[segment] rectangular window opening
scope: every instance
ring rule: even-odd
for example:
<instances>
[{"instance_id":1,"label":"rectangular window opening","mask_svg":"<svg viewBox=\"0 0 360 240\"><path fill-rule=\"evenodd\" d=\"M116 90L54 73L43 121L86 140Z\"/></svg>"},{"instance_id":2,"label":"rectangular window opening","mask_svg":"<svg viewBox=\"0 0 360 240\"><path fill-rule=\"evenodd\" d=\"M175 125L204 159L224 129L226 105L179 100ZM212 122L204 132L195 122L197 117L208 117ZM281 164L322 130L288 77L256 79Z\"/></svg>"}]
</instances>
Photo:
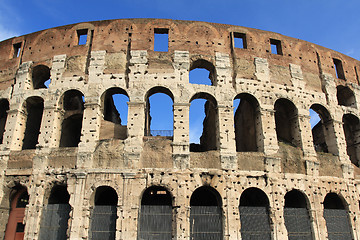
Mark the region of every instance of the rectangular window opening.
<instances>
[{"instance_id":1,"label":"rectangular window opening","mask_svg":"<svg viewBox=\"0 0 360 240\"><path fill-rule=\"evenodd\" d=\"M236 48L247 49L246 34L242 33L235 32L233 33L234 47Z\"/></svg>"},{"instance_id":2,"label":"rectangular window opening","mask_svg":"<svg viewBox=\"0 0 360 240\"><path fill-rule=\"evenodd\" d=\"M283 55L282 51L281 42L280 40L272 39L270 39L271 51L272 54Z\"/></svg>"},{"instance_id":3,"label":"rectangular window opening","mask_svg":"<svg viewBox=\"0 0 360 240\"><path fill-rule=\"evenodd\" d=\"M356 78L358 85L360 85L358 72L357 69L356 65L355 67L354 65L354 69L356 77Z\"/></svg>"},{"instance_id":4,"label":"rectangular window opening","mask_svg":"<svg viewBox=\"0 0 360 240\"><path fill-rule=\"evenodd\" d=\"M169 30L164 28L155 28L154 31L154 51L167 52L168 50L168 34Z\"/></svg>"},{"instance_id":5,"label":"rectangular window opening","mask_svg":"<svg viewBox=\"0 0 360 240\"><path fill-rule=\"evenodd\" d=\"M341 60L334 58L333 57L334 66L336 74L336 76L338 79L342 79L345 80L345 77L343 67Z\"/></svg>"},{"instance_id":6,"label":"rectangular window opening","mask_svg":"<svg viewBox=\"0 0 360 240\"><path fill-rule=\"evenodd\" d=\"M88 31L88 29L80 29L82 30L77 30L78 41L78 45L86 45L87 41Z\"/></svg>"},{"instance_id":7,"label":"rectangular window opening","mask_svg":"<svg viewBox=\"0 0 360 240\"><path fill-rule=\"evenodd\" d=\"M13 44L13 49L14 51L13 58L18 58L20 55L21 51L21 47L22 43L21 42L19 43Z\"/></svg>"}]
</instances>

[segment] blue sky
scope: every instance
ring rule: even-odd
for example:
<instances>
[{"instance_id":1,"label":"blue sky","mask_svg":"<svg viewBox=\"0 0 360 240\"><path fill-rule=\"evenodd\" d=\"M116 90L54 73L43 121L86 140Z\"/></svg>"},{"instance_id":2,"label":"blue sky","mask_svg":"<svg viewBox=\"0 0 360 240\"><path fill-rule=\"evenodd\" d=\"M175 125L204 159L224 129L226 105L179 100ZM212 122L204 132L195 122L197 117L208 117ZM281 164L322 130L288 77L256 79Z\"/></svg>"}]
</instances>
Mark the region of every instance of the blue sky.
<instances>
[{"instance_id":1,"label":"blue sky","mask_svg":"<svg viewBox=\"0 0 360 240\"><path fill-rule=\"evenodd\" d=\"M0 40L58 26L79 22L123 18L162 18L182 20L194 20L237 25L271 31L308 41L343 53L360 60L360 16L358 12L360 8L360 0L348 0L344 1L334 0L229 0L216 1L210 0L185 1L177 0L129 0L115 1L107 0L97 1L91 0L85 1L61 0L0 0Z\"/></svg>"}]
</instances>

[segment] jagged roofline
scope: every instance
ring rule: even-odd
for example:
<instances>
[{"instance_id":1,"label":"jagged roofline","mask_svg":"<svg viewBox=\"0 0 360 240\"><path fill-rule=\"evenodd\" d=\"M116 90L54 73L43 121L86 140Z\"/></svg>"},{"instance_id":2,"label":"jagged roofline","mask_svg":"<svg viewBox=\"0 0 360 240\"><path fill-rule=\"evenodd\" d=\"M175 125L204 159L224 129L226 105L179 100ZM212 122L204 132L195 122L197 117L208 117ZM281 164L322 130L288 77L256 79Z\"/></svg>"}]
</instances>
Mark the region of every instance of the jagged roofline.
<instances>
[{"instance_id":1,"label":"jagged roofline","mask_svg":"<svg viewBox=\"0 0 360 240\"><path fill-rule=\"evenodd\" d=\"M134 21L135 23L138 21L152 21L156 20L169 21L176 23L203 23L210 24L215 26L228 28L235 27L240 27L244 29L258 31L265 33L272 33L277 35L286 37L291 38L298 41L302 41L313 44L315 46L316 46L328 49L334 51L338 52L340 54L353 58L351 57L338 51L327 48L320 45L316 44L300 39L294 38L290 36L284 35L280 33L271 31L267 31L255 28L253 28L237 25L218 23L202 21L182 20L165 19L155 18L124 18L122 19L113 19L105 20L91 21L85 22L87 21L70 24L64 25L63 25L51 28L48 28L30 33L13 37L2 41L0 41L0 43L3 42L9 41L15 38L21 37L25 37L30 35L40 33L51 29L55 29L66 28L70 29L79 24L87 24L87 23L91 24L96 25L99 23L109 22L109 25L111 22L120 21ZM356 60L358 59L352 58Z\"/></svg>"}]
</instances>

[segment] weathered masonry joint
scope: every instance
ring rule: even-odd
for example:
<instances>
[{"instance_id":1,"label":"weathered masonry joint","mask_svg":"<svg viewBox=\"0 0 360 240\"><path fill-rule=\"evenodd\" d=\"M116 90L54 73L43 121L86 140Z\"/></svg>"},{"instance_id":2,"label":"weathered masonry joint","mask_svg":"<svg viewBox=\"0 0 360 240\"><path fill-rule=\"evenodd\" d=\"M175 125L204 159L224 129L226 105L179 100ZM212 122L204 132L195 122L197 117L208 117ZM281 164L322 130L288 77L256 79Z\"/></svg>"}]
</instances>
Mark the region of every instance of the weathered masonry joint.
<instances>
[{"instance_id":1,"label":"weathered masonry joint","mask_svg":"<svg viewBox=\"0 0 360 240\"><path fill-rule=\"evenodd\" d=\"M360 62L345 55L314 44L275 33L242 27L213 23L156 19L123 19L71 24L1 41L0 43L0 239L68 239L167 240L314 239L360 239L360 95L359 76ZM319 116L315 123L312 116Z\"/></svg>"}]
</instances>

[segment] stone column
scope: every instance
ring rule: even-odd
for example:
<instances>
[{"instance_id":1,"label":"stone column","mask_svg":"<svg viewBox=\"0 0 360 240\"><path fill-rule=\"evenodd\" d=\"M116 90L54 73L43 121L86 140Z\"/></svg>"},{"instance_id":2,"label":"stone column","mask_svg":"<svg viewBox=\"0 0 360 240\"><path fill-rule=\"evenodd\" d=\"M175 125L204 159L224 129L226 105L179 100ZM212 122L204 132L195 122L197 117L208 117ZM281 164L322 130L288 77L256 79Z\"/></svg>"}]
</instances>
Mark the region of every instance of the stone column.
<instances>
[{"instance_id":1,"label":"stone column","mask_svg":"<svg viewBox=\"0 0 360 240\"><path fill-rule=\"evenodd\" d=\"M190 221L189 223L190 217L190 198L189 198L191 194L187 189L186 182L185 183L186 177L183 175L178 175L177 177L178 181L178 185L179 185L176 191L177 197L176 195L175 199L176 217L176 240L189 240L190 238Z\"/></svg>"},{"instance_id":2,"label":"stone column","mask_svg":"<svg viewBox=\"0 0 360 240\"><path fill-rule=\"evenodd\" d=\"M82 132L80 141L79 146L79 152L86 152L93 151L93 150L96 146L97 142L99 139L99 135L101 120L101 114L100 105L98 102L92 101L95 97L94 98L90 98L89 102L88 99L85 104L85 108L83 114L82 128L81 132Z\"/></svg>"},{"instance_id":3,"label":"stone column","mask_svg":"<svg viewBox=\"0 0 360 240\"><path fill-rule=\"evenodd\" d=\"M339 160L340 160L343 172L343 177L346 178L353 178L354 176L353 167L351 163L350 159L347 153L347 147L343 126L343 122L339 120L335 119L333 120L334 126L335 139L336 141L339 154Z\"/></svg>"},{"instance_id":4,"label":"stone column","mask_svg":"<svg viewBox=\"0 0 360 240\"><path fill-rule=\"evenodd\" d=\"M139 208L140 199L137 198L140 196L134 196L133 191L139 191L136 189L135 176L133 173L123 173L123 179L124 177L123 184L123 202L119 205L121 215L118 217L122 219L121 225L120 236L119 240L137 239Z\"/></svg>"},{"instance_id":5,"label":"stone column","mask_svg":"<svg viewBox=\"0 0 360 240\"><path fill-rule=\"evenodd\" d=\"M261 131L258 132L259 136L260 134L259 139L261 139L261 143L262 143L259 147L259 151L263 151L266 155L271 155L276 154L279 148L277 140L276 128L275 121L274 111L269 105L269 108L261 108L260 110L261 124Z\"/></svg>"},{"instance_id":6,"label":"stone column","mask_svg":"<svg viewBox=\"0 0 360 240\"><path fill-rule=\"evenodd\" d=\"M233 108L231 102L228 102L223 105L218 105L218 115L219 123L218 121L219 131L219 144L220 149L221 165L223 169L237 169L237 160L236 153L235 138L234 125Z\"/></svg>"},{"instance_id":7,"label":"stone column","mask_svg":"<svg viewBox=\"0 0 360 240\"><path fill-rule=\"evenodd\" d=\"M135 168L139 167L140 155L142 151L142 146L144 133L145 119L145 102L128 102L128 137L125 141L126 145L125 146L125 155L126 153L125 161L126 167L131 168Z\"/></svg>"},{"instance_id":8,"label":"stone column","mask_svg":"<svg viewBox=\"0 0 360 240\"><path fill-rule=\"evenodd\" d=\"M190 163L189 140L189 115L190 103L174 103L173 109L174 115L174 130L172 147L173 151L174 168L185 169L190 167Z\"/></svg>"},{"instance_id":9,"label":"stone column","mask_svg":"<svg viewBox=\"0 0 360 240\"><path fill-rule=\"evenodd\" d=\"M53 106L45 106L44 108L41 125L39 140L37 147L41 149L48 148L55 148L59 147L61 132L61 128L63 112L64 111L60 110Z\"/></svg>"},{"instance_id":10,"label":"stone column","mask_svg":"<svg viewBox=\"0 0 360 240\"><path fill-rule=\"evenodd\" d=\"M320 193L319 191L317 194L313 194L311 199L309 199L311 203L311 208L309 211L310 220L312 224L314 233L315 240L325 240L327 236L327 231L326 224L325 220L323 216L323 210L324 210L322 202L324 201L324 196L318 193Z\"/></svg>"},{"instance_id":11,"label":"stone column","mask_svg":"<svg viewBox=\"0 0 360 240\"><path fill-rule=\"evenodd\" d=\"M41 223L42 214L44 206L44 202L45 188L43 179L45 178L44 174L37 173L33 179L29 189L28 188L28 193L30 197L28 207L28 213L26 219L27 233L25 234L26 238L25 239L31 240L38 239Z\"/></svg>"},{"instance_id":12,"label":"stone column","mask_svg":"<svg viewBox=\"0 0 360 240\"><path fill-rule=\"evenodd\" d=\"M69 234L70 232L70 240L80 240L84 239L88 236L89 226L89 216L85 214L84 209L84 197L86 181L86 174L82 173L78 173L71 177L68 181L69 184L68 187L70 198L69 204L71 205L72 209L70 213L70 218L71 224Z\"/></svg>"},{"instance_id":13,"label":"stone column","mask_svg":"<svg viewBox=\"0 0 360 240\"><path fill-rule=\"evenodd\" d=\"M5 149L9 149L14 151L18 151L22 149L22 142L25 129L26 121L27 116L26 116L25 112L19 109L18 110L19 105L16 105L16 109L13 105L9 111L8 109L8 114L6 124L6 130L4 134L4 138L3 143Z\"/></svg>"}]
</instances>

